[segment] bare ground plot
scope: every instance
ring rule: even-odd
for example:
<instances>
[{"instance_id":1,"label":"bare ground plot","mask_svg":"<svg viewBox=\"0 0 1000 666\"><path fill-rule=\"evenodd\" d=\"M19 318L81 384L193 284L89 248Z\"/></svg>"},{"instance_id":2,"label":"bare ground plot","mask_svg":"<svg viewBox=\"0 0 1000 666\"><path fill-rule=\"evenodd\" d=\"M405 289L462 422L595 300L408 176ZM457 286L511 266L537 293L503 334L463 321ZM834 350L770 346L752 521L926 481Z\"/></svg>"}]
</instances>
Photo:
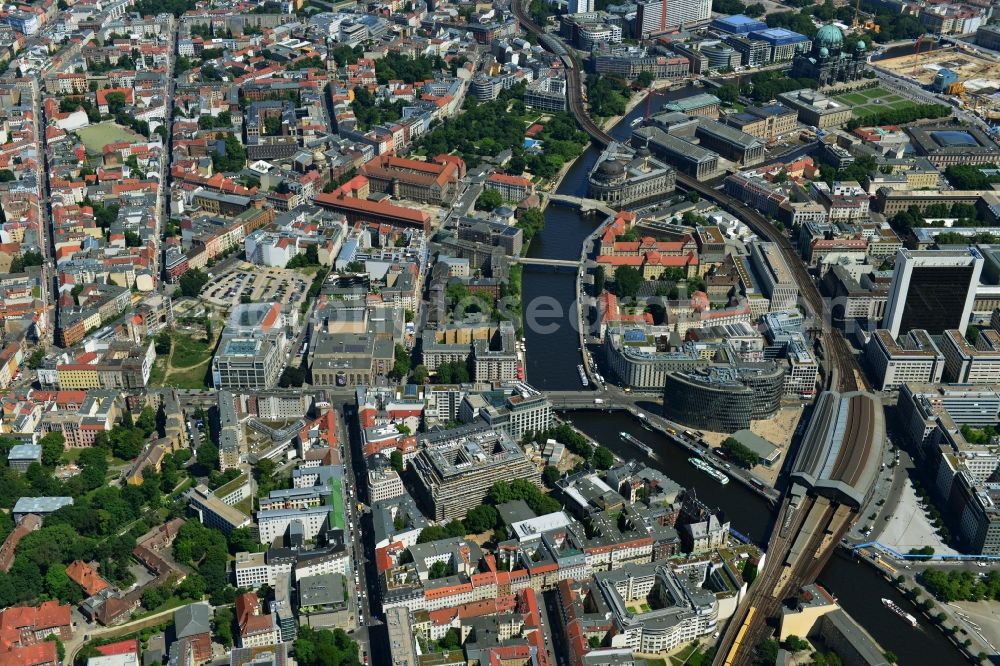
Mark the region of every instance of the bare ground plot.
<instances>
[{"instance_id":1,"label":"bare ground plot","mask_svg":"<svg viewBox=\"0 0 1000 666\"><path fill-rule=\"evenodd\" d=\"M985 601L973 602L961 601L948 604L959 608L968 620L962 623L967 632L974 632L979 634L980 639L984 639L994 646L1000 646L1000 602L994 601ZM975 624L979 629L974 628L970 623Z\"/></svg>"},{"instance_id":2,"label":"bare ground plot","mask_svg":"<svg viewBox=\"0 0 1000 666\"><path fill-rule=\"evenodd\" d=\"M773 486L783 465L787 451L802 415L803 408L800 404L781 408L773 419L766 420L752 421L750 431L767 440L781 451L779 458L770 468L760 465L756 466L752 471L763 483ZM730 435L726 433L705 432L704 439L712 448L718 447Z\"/></svg>"},{"instance_id":3,"label":"bare ground plot","mask_svg":"<svg viewBox=\"0 0 1000 666\"><path fill-rule=\"evenodd\" d=\"M915 79L926 86L932 82L938 70L942 68L950 69L958 75L958 80L963 81L974 79L1000 80L1000 64L967 52L961 52L954 49L940 49L920 54L915 58L911 55L881 60L872 63L874 67L897 75Z\"/></svg>"},{"instance_id":4,"label":"bare ground plot","mask_svg":"<svg viewBox=\"0 0 1000 666\"><path fill-rule=\"evenodd\" d=\"M903 553L926 546L932 546L937 554L955 554L954 550L945 545L941 540L924 510L920 507L918 499L911 483L906 481L897 508L882 528L881 534L876 530L875 535L880 543ZM861 519L861 523L869 523L867 516Z\"/></svg>"}]
</instances>

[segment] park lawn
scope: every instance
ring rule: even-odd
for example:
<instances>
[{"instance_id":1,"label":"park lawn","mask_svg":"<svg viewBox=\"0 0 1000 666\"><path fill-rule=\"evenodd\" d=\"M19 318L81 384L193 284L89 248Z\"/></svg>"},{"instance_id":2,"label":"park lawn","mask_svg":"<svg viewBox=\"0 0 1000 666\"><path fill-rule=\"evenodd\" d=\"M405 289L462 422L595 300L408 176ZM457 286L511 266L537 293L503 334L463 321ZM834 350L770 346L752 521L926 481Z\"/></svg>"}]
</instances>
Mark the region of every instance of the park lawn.
<instances>
[{"instance_id":1,"label":"park lawn","mask_svg":"<svg viewBox=\"0 0 1000 666\"><path fill-rule=\"evenodd\" d=\"M858 93L849 93L837 97L836 99L846 104L853 106L865 105L868 100L865 96Z\"/></svg>"},{"instance_id":2,"label":"park lawn","mask_svg":"<svg viewBox=\"0 0 1000 666\"><path fill-rule=\"evenodd\" d=\"M78 129L76 132L83 142L88 153L95 154L101 154L105 145L122 141L133 143L140 142L146 142L145 138L129 129L112 122L104 122Z\"/></svg>"},{"instance_id":3,"label":"park lawn","mask_svg":"<svg viewBox=\"0 0 1000 666\"><path fill-rule=\"evenodd\" d=\"M167 381L167 385L177 388L190 389L205 389L210 388L206 380L209 370L207 363L202 364L189 368L175 369L171 372Z\"/></svg>"},{"instance_id":4,"label":"park lawn","mask_svg":"<svg viewBox=\"0 0 1000 666\"><path fill-rule=\"evenodd\" d=\"M164 355L157 357L151 370L150 377L148 383L151 386L155 387L162 386L165 378L167 366L167 357Z\"/></svg>"},{"instance_id":5,"label":"park lawn","mask_svg":"<svg viewBox=\"0 0 1000 666\"><path fill-rule=\"evenodd\" d=\"M209 343L195 339L191 336L175 332L172 336L173 348L170 363L174 370L171 374L172 379L178 369L189 368L202 364L211 356L211 350Z\"/></svg>"}]
</instances>

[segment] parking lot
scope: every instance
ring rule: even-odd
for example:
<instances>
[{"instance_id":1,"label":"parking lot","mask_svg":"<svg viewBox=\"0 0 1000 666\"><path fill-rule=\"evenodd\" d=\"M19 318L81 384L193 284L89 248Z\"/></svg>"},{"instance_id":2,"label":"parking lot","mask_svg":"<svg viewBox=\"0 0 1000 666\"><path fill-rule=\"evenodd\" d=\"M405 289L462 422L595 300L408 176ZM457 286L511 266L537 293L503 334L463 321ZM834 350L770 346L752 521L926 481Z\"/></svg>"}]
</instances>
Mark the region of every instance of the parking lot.
<instances>
[{"instance_id":1,"label":"parking lot","mask_svg":"<svg viewBox=\"0 0 1000 666\"><path fill-rule=\"evenodd\" d=\"M304 299L311 280L305 275L295 270L281 268L261 267L242 262L221 276L214 276L202 291L201 296L204 300L212 304L228 308L241 303L269 303L278 302L298 307Z\"/></svg>"}]
</instances>

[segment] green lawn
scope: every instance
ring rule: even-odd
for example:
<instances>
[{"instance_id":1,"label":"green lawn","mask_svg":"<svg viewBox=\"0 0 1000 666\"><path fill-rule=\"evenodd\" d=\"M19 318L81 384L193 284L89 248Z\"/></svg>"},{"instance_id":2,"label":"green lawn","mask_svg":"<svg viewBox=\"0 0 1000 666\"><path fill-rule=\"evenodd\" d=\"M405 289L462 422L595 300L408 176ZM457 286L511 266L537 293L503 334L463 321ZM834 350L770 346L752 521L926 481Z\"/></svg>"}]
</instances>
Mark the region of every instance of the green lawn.
<instances>
[{"instance_id":1,"label":"green lawn","mask_svg":"<svg viewBox=\"0 0 1000 666\"><path fill-rule=\"evenodd\" d=\"M149 386L154 387L162 386L166 374L167 360L166 355L157 357L151 370L150 377L148 382Z\"/></svg>"},{"instance_id":2,"label":"green lawn","mask_svg":"<svg viewBox=\"0 0 1000 666\"><path fill-rule=\"evenodd\" d=\"M251 516L253 511L253 497L247 497L236 504L234 507L235 508L243 513L248 516Z\"/></svg>"},{"instance_id":3,"label":"green lawn","mask_svg":"<svg viewBox=\"0 0 1000 666\"><path fill-rule=\"evenodd\" d=\"M135 142L146 142L145 138L129 129L112 122L106 122L79 128L76 132L83 142L88 153L101 154L105 145L122 141Z\"/></svg>"},{"instance_id":4,"label":"green lawn","mask_svg":"<svg viewBox=\"0 0 1000 666\"><path fill-rule=\"evenodd\" d=\"M871 89L843 94L833 98L851 107L855 117L864 117L887 109L899 110L913 105L914 103L906 98L877 87ZM875 104L876 99L879 103Z\"/></svg>"},{"instance_id":5,"label":"green lawn","mask_svg":"<svg viewBox=\"0 0 1000 666\"><path fill-rule=\"evenodd\" d=\"M699 644L695 643L685 648L675 656L670 657L672 666L680 666L685 663L687 666L701 666L703 661L704 654L699 648Z\"/></svg>"},{"instance_id":6,"label":"green lawn","mask_svg":"<svg viewBox=\"0 0 1000 666\"><path fill-rule=\"evenodd\" d=\"M207 381L209 369L208 365L203 364L197 366L185 369L175 369L170 375L169 379L166 384L173 387L188 389L204 389L209 388Z\"/></svg>"},{"instance_id":7,"label":"green lawn","mask_svg":"<svg viewBox=\"0 0 1000 666\"><path fill-rule=\"evenodd\" d=\"M200 340L196 340L192 337L175 332L172 336L173 348L171 363L175 370L185 368L191 368L205 362L211 355L211 350L208 343Z\"/></svg>"}]
</instances>

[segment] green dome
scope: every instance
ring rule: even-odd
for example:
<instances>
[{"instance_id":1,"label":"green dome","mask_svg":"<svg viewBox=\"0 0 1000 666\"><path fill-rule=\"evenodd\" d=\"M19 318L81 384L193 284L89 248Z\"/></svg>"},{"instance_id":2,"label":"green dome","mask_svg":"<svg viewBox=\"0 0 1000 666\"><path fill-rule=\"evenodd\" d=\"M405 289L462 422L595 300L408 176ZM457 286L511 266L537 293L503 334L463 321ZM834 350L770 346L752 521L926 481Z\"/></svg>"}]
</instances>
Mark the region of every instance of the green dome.
<instances>
[{"instance_id":1,"label":"green dome","mask_svg":"<svg viewBox=\"0 0 1000 666\"><path fill-rule=\"evenodd\" d=\"M857 50L861 51L866 49L866 45L864 41L860 40L859 39L856 46Z\"/></svg>"},{"instance_id":2,"label":"green dome","mask_svg":"<svg viewBox=\"0 0 1000 666\"><path fill-rule=\"evenodd\" d=\"M831 49L842 47L843 36L840 30L832 24L828 24L823 26L817 31L814 42L820 46L824 46Z\"/></svg>"},{"instance_id":3,"label":"green dome","mask_svg":"<svg viewBox=\"0 0 1000 666\"><path fill-rule=\"evenodd\" d=\"M829 56L829 49L826 47L821 47L819 51L820 58L821 57L825 57L824 58Z\"/></svg>"}]
</instances>

